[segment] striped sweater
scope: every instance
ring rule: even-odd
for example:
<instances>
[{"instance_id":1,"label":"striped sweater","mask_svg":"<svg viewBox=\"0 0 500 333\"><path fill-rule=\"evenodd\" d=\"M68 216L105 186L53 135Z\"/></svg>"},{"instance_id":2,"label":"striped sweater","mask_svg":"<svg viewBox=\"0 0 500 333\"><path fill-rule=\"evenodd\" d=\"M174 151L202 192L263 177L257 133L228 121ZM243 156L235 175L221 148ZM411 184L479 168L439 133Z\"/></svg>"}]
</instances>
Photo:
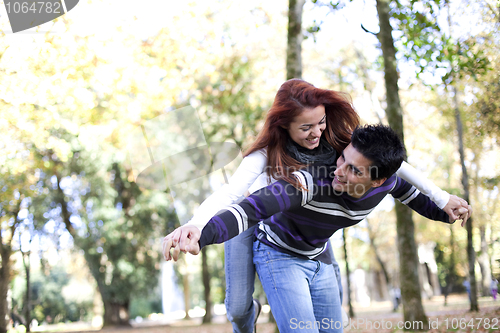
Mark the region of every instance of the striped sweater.
<instances>
[{"instance_id":1,"label":"striped sweater","mask_svg":"<svg viewBox=\"0 0 500 333\"><path fill-rule=\"evenodd\" d=\"M426 196L422 194L412 185L395 175L386 180L382 186L369 189L361 198L355 198L345 193L336 192L331 185L334 167L328 168L324 167L299 171L294 173L304 188L299 190L282 179L258 191L236 204L230 206L213 217L203 229L199 242L201 248L205 245L224 242L236 236L255 224L259 223L256 233L257 239L281 252L288 253L304 259L313 259L331 263L331 259L326 255L328 240L336 230L358 224L378 205L388 193L417 212L427 218L448 223L448 215Z\"/></svg>"}]
</instances>

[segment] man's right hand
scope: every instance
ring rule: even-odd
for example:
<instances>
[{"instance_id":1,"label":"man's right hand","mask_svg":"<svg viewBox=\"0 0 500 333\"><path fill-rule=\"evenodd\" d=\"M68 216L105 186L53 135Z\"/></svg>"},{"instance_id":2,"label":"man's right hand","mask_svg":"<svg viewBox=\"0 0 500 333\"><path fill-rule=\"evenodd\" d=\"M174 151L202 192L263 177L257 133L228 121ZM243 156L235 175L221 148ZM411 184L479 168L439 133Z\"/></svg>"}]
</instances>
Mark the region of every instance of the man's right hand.
<instances>
[{"instance_id":1,"label":"man's right hand","mask_svg":"<svg viewBox=\"0 0 500 333\"><path fill-rule=\"evenodd\" d=\"M198 242L200 238L201 234L200 230L195 226L189 225L185 225L176 229L168 235L163 239L163 254L166 261L172 260L177 261L179 256L180 252L188 252L194 255L199 254L200 250L199 244ZM173 253L169 252L173 249Z\"/></svg>"}]
</instances>

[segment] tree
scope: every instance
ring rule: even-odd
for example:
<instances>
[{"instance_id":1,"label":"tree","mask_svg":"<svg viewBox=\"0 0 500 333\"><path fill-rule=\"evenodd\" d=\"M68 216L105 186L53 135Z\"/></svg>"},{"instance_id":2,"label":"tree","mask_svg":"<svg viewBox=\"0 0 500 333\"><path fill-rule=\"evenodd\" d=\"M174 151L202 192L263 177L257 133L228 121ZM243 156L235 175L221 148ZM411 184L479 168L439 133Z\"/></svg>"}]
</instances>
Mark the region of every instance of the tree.
<instances>
[{"instance_id":1,"label":"tree","mask_svg":"<svg viewBox=\"0 0 500 333\"><path fill-rule=\"evenodd\" d=\"M302 78L302 43L303 39L302 22L302 14L305 0L289 0L288 21L287 55L286 60L286 79L288 80L294 78Z\"/></svg>"},{"instance_id":2,"label":"tree","mask_svg":"<svg viewBox=\"0 0 500 333\"><path fill-rule=\"evenodd\" d=\"M22 219L20 215L21 210L27 212L31 201L46 196L39 186L37 175L40 165L32 151L33 144L31 140L33 133L23 128L22 123L26 120L19 116L12 104L0 101L0 112L3 120L0 124L0 131L1 141L4 145L2 149L2 163L0 167L0 185L2 189L0 193L0 217L2 242L0 249L1 266L0 271L0 332L6 332L8 324L6 319L8 314L7 299L9 284L13 277L11 256L20 246L15 240L25 227L25 223L29 218ZM24 322L29 330L29 312ZM41 227L31 221L33 228ZM29 305L25 310L29 311ZM29 296L29 287L27 291Z\"/></svg>"},{"instance_id":3,"label":"tree","mask_svg":"<svg viewBox=\"0 0 500 333\"><path fill-rule=\"evenodd\" d=\"M412 219L412 212L408 207L396 201L397 230L398 238L398 248L400 255L400 286L403 306L404 320L412 322L417 321L424 323L422 329L427 329L428 325L428 320L425 314L422 304L418 272L418 266L419 262L417 254L417 249L414 234L414 223ZM398 134L404 143L402 107L399 96L398 76L397 66L396 51L392 34L393 29L390 23L390 0L377 0L377 10L379 17L380 30L377 36L379 40L383 58L387 105L386 112L389 124Z\"/></svg>"},{"instance_id":4,"label":"tree","mask_svg":"<svg viewBox=\"0 0 500 333\"><path fill-rule=\"evenodd\" d=\"M353 318L355 316L351 300L351 290L350 277L351 273L350 271L348 259L347 242L346 229L342 229L342 233L344 252L345 266L346 270L347 284L347 292L346 290L349 309L349 317Z\"/></svg>"}]
</instances>

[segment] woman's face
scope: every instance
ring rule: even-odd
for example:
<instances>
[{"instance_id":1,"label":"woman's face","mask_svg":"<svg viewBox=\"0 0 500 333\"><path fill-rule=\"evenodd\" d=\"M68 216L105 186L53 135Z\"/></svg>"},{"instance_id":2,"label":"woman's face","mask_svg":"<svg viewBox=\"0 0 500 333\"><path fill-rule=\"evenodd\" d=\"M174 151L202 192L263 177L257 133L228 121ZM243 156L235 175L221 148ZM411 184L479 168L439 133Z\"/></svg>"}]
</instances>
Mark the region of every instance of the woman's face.
<instances>
[{"instance_id":1,"label":"woman's face","mask_svg":"<svg viewBox=\"0 0 500 333\"><path fill-rule=\"evenodd\" d=\"M296 116L293 121L289 125L287 130L292 140L304 148L311 149L318 147L320 138L326 127L326 117L324 105L320 105L314 108L305 108L300 115Z\"/></svg>"}]
</instances>

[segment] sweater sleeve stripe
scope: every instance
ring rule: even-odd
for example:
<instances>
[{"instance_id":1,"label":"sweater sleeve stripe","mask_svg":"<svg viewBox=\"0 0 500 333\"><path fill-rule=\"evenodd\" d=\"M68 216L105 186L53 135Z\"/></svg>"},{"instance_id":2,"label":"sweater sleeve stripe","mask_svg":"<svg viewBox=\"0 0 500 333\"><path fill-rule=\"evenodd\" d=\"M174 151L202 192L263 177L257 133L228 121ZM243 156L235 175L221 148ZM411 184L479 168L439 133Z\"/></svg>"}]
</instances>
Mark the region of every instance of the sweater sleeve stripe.
<instances>
[{"instance_id":1,"label":"sweater sleeve stripe","mask_svg":"<svg viewBox=\"0 0 500 333\"><path fill-rule=\"evenodd\" d=\"M339 204L330 202L321 202L313 200L312 199L305 207L309 209L314 210L315 208L319 209L323 208L326 209L343 211L343 212L352 217L363 216L368 214L374 209L360 210L351 210Z\"/></svg>"},{"instance_id":2,"label":"sweater sleeve stripe","mask_svg":"<svg viewBox=\"0 0 500 333\"><path fill-rule=\"evenodd\" d=\"M300 184L306 188L306 190L302 189L302 201L301 205L303 206L309 201L313 198L314 189L313 186L313 179L311 174L307 172L303 171L297 171L292 173L294 174L292 175L296 176L300 183Z\"/></svg>"},{"instance_id":3,"label":"sweater sleeve stripe","mask_svg":"<svg viewBox=\"0 0 500 333\"><path fill-rule=\"evenodd\" d=\"M414 191L410 191L405 194L406 198L404 199L399 199L402 203L406 205L412 201L414 199L420 194L420 191L417 189L413 187L412 190Z\"/></svg>"},{"instance_id":4,"label":"sweater sleeve stripe","mask_svg":"<svg viewBox=\"0 0 500 333\"><path fill-rule=\"evenodd\" d=\"M228 209L235 217L238 224L238 234L244 232L247 228L248 230L248 225L247 216L243 210L239 205L231 205Z\"/></svg>"}]
</instances>

